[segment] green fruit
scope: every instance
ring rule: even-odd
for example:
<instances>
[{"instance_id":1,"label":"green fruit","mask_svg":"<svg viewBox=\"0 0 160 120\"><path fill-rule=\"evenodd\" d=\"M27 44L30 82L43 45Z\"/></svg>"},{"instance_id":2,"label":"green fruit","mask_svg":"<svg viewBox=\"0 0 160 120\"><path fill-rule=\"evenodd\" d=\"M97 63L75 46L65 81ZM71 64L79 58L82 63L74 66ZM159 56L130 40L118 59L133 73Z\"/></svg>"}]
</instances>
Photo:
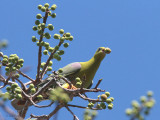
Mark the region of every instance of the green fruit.
<instances>
[{"instance_id":1,"label":"green fruit","mask_svg":"<svg viewBox=\"0 0 160 120\"><path fill-rule=\"evenodd\" d=\"M103 109L105 106L106 106L104 102L101 102L100 105Z\"/></svg>"},{"instance_id":2,"label":"green fruit","mask_svg":"<svg viewBox=\"0 0 160 120\"><path fill-rule=\"evenodd\" d=\"M23 59L19 59L18 62L19 63L21 64L25 62L24 61Z\"/></svg>"},{"instance_id":3,"label":"green fruit","mask_svg":"<svg viewBox=\"0 0 160 120\"><path fill-rule=\"evenodd\" d=\"M39 25L40 23L39 19L38 21L37 19L35 22L36 25Z\"/></svg>"},{"instance_id":4,"label":"green fruit","mask_svg":"<svg viewBox=\"0 0 160 120\"><path fill-rule=\"evenodd\" d=\"M41 35L42 35L42 30L40 30L42 29L38 30L38 34Z\"/></svg>"},{"instance_id":5,"label":"green fruit","mask_svg":"<svg viewBox=\"0 0 160 120\"><path fill-rule=\"evenodd\" d=\"M56 16L56 13L52 13L51 16L53 18L57 17Z\"/></svg>"},{"instance_id":6,"label":"green fruit","mask_svg":"<svg viewBox=\"0 0 160 120\"><path fill-rule=\"evenodd\" d=\"M96 108L100 109L101 108L100 104L97 104Z\"/></svg>"},{"instance_id":7,"label":"green fruit","mask_svg":"<svg viewBox=\"0 0 160 120\"><path fill-rule=\"evenodd\" d=\"M52 67L49 66L47 69L47 71L52 71Z\"/></svg>"},{"instance_id":8,"label":"green fruit","mask_svg":"<svg viewBox=\"0 0 160 120\"><path fill-rule=\"evenodd\" d=\"M11 89L17 88L18 86L19 85L15 83L11 85Z\"/></svg>"},{"instance_id":9,"label":"green fruit","mask_svg":"<svg viewBox=\"0 0 160 120\"><path fill-rule=\"evenodd\" d=\"M113 107L113 105L109 104L108 106L108 110L109 108L111 110Z\"/></svg>"},{"instance_id":10,"label":"green fruit","mask_svg":"<svg viewBox=\"0 0 160 120\"><path fill-rule=\"evenodd\" d=\"M105 101L108 103L108 104L112 102L112 100L110 98Z\"/></svg>"},{"instance_id":11,"label":"green fruit","mask_svg":"<svg viewBox=\"0 0 160 120\"><path fill-rule=\"evenodd\" d=\"M82 84L81 82L76 82L76 87L80 88Z\"/></svg>"},{"instance_id":12,"label":"green fruit","mask_svg":"<svg viewBox=\"0 0 160 120\"><path fill-rule=\"evenodd\" d=\"M57 57L57 61L61 61L62 58L59 56Z\"/></svg>"},{"instance_id":13,"label":"green fruit","mask_svg":"<svg viewBox=\"0 0 160 120\"><path fill-rule=\"evenodd\" d=\"M32 41L34 42L38 41L37 40L35 36L32 36Z\"/></svg>"},{"instance_id":14,"label":"green fruit","mask_svg":"<svg viewBox=\"0 0 160 120\"><path fill-rule=\"evenodd\" d=\"M41 9L42 12L45 12L46 10L45 6L44 8L43 6Z\"/></svg>"},{"instance_id":15,"label":"green fruit","mask_svg":"<svg viewBox=\"0 0 160 120\"><path fill-rule=\"evenodd\" d=\"M65 37L61 37L60 39L60 43L61 41L63 43L65 39Z\"/></svg>"},{"instance_id":16,"label":"green fruit","mask_svg":"<svg viewBox=\"0 0 160 120\"><path fill-rule=\"evenodd\" d=\"M60 39L60 35L58 34L54 34L53 38L54 36L54 39Z\"/></svg>"},{"instance_id":17,"label":"green fruit","mask_svg":"<svg viewBox=\"0 0 160 120\"><path fill-rule=\"evenodd\" d=\"M18 74L16 74L15 77L18 78L21 76Z\"/></svg>"},{"instance_id":18,"label":"green fruit","mask_svg":"<svg viewBox=\"0 0 160 120\"><path fill-rule=\"evenodd\" d=\"M68 38L70 42L71 41L73 40L73 36L71 36Z\"/></svg>"},{"instance_id":19,"label":"green fruit","mask_svg":"<svg viewBox=\"0 0 160 120\"><path fill-rule=\"evenodd\" d=\"M75 81L77 82L81 82L81 79L78 77L76 77Z\"/></svg>"},{"instance_id":20,"label":"green fruit","mask_svg":"<svg viewBox=\"0 0 160 120\"><path fill-rule=\"evenodd\" d=\"M32 94L36 92L36 89L34 88L32 88L31 91Z\"/></svg>"},{"instance_id":21,"label":"green fruit","mask_svg":"<svg viewBox=\"0 0 160 120\"><path fill-rule=\"evenodd\" d=\"M42 5L38 5L38 9L40 9L41 11Z\"/></svg>"},{"instance_id":22,"label":"green fruit","mask_svg":"<svg viewBox=\"0 0 160 120\"><path fill-rule=\"evenodd\" d=\"M6 86L6 90L9 91L11 90L11 87L8 86L7 88Z\"/></svg>"},{"instance_id":23,"label":"green fruit","mask_svg":"<svg viewBox=\"0 0 160 120\"><path fill-rule=\"evenodd\" d=\"M112 97L109 98L112 100L113 103L114 99L113 97Z\"/></svg>"},{"instance_id":24,"label":"green fruit","mask_svg":"<svg viewBox=\"0 0 160 120\"><path fill-rule=\"evenodd\" d=\"M48 50L44 50L43 53L44 55L48 55Z\"/></svg>"},{"instance_id":25,"label":"green fruit","mask_svg":"<svg viewBox=\"0 0 160 120\"><path fill-rule=\"evenodd\" d=\"M20 94L22 91L21 90L16 88L15 91L16 93Z\"/></svg>"},{"instance_id":26,"label":"green fruit","mask_svg":"<svg viewBox=\"0 0 160 120\"><path fill-rule=\"evenodd\" d=\"M57 71L60 73L64 72L63 71L63 69L61 68Z\"/></svg>"},{"instance_id":27,"label":"green fruit","mask_svg":"<svg viewBox=\"0 0 160 120\"><path fill-rule=\"evenodd\" d=\"M19 69L22 67L19 65L17 65L16 68Z\"/></svg>"},{"instance_id":28,"label":"green fruit","mask_svg":"<svg viewBox=\"0 0 160 120\"><path fill-rule=\"evenodd\" d=\"M9 67L5 67L5 70L8 71L10 70Z\"/></svg>"},{"instance_id":29,"label":"green fruit","mask_svg":"<svg viewBox=\"0 0 160 120\"><path fill-rule=\"evenodd\" d=\"M17 94L16 97L16 98L20 100L21 98L22 100L22 95L21 94Z\"/></svg>"},{"instance_id":30,"label":"green fruit","mask_svg":"<svg viewBox=\"0 0 160 120\"><path fill-rule=\"evenodd\" d=\"M71 34L70 33L66 33L66 37L70 37Z\"/></svg>"},{"instance_id":31,"label":"green fruit","mask_svg":"<svg viewBox=\"0 0 160 120\"><path fill-rule=\"evenodd\" d=\"M105 93L107 96L108 98L110 96L110 92L105 92Z\"/></svg>"},{"instance_id":32,"label":"green fruit","mask_svg":"<svg viewBox=\"0 0 160 120\"><path fill-rule=\"evenodd\" d=\"M31 89L34 88L34 84L30 84L29 88Z\"/></svg>"},{"instance_id":33,"label":"green fruit","mask_svg":"<svg viewBox=\"0 0 160 120\"><path fill-rule=\"evenodd\" d=\"M50 47L48 49L49 52L53 52L54 50L54 48Z\"/></svg>"},{"instance_id":34,"label":"green fruit","mask_svg":"<svg viewBox=\"0 0 160 120\"><path fill-rule=\"evenodd\" d=\"M64 50L60 50L58 53L59 55L63 55L64 54Z\"/></svg>"},{"instance_id":35,"label":"green fruit","mask_svg":"<svg viewBox=\"0 0 160 120\"><path fill-rule=\"evenodd\" d=\"M64 33L64 30L62 29L60 29L59 33L62 34Z\"/></svg>"},{"instance_id":36,"label":"green fruit","mask_svg":"<svg viewBox=\"0 0 160 120\"><path fill-rule=\"evenodd\" d=\"M48 24L48 28L51 32L54 28L55 27L51 24Z\"/></svg>"},{"instance_id":37,"label":"green fruit","mask_svg":"<svg viewBox=\"0 0 160 120\"><path fill-rule=\"evenodd\" d=\"M69 45L69 43L64 43L63 45L66 49Z\"/></svg>"},{"instance_id":38,"label":"green fruit","mask_svg":"<svg viewBox=\"0 0 160 120\"><path fill-rule=\"evenodd\" d=\"M41 95L39 95L37 96L38 100L42 100L43 98L43 96Z\"/></svg>"},{"instance_id":39,"label":"green fruit","mask_svg":"<svg viewBox=\"0 0 160 120\"><path fill-rule=\"evenodd\" d=\"M45 28L45 23L42 23L41 26L43 28Z\"/></svg>"},{"instance_id":40,"label":"green fruit","mask_svg":"<svg viewBox=\"0 0 160 120\"><path fill-rule=\"evenodd\" d=\"M49 8L49 3L45 3L44 7L45 5L45 8Z\"/></svg>"},{"instance_id":41,"label":"green fruit","mask_svg":"<svg viewBox=\"0 0 160 120\"><path fill-rule=\"evenodd\" d=\"M52 66L53 62L51 61L50 60L48 66Z\"/></svg>"},{"instance_id":42,"label":"green fruit","mask_svg":"<svg viewBox=\"0 0 160 120\"><path fill-rule=\"evenodd\" d=\"M45 42L44 45L44 47L49 47L49 43Z\"/></svg>"},{"instance_id":43,"label":"green fruit","mask_svg":"<svg viewBox=\"0 0 160 120\"><path fill-rule=\"evenodd\" d=\"M31 28L35 31L38 29L36 28L38 27L34 26Z\"/></svg>"},{"instance_id":44,"label":"green fruit","mask_svg":"<svg viewBox=\"0 0 160 120\"><path fill-rule=\"evenodd\" d=\"M59 46L55 46L55 50L58 50L59 48Z\"/></svg>"},{"instance_id":45,"label":"green fruit","mask_svg":"<svg viewBox=\"0 0 160 120\"><path fill-rule=\"evenodd\" d=\"M45 37L49 37L51 35L47 32L43 35L45 35Z\"/></svg>"},{"instance_id":46,"label":"green fruit","mask_svg":"<svg viewBox=\"0 0 160 120\"><path fill-rule=\"evenodd\" d=\"M41 14L37 14L36 17L37 19L41 19L42 17L42 15Z\"/></svg>"},{"instance_id":47,"label":"green fruit","mask_svg":"<svg viewBox=\"0 0 160 120\"><path fill-rule=\"evenodd\" d=\"M8 57L9 56L5 55L2 57L8 59Z\"/></svg>"},{"instance_id":48,"label":"green fruit","mask_svg":"<svg viewBox=\"0 0 160 120\"><path fill-rule=\"evenodd\" d=\"M153 96L153 92L152 91L148 91L147 94L148 97L152 97Z\"/></svg>"},{"instance_id":49,"label":"green fruit","mask_svg":"<svg viewBox=\"0 0 160 120\"><path fill-rule=\"evenodd\" d=\"M59 57L58 53L55 53L53 56L53 58L57 59Z\"/></svg>"},{"instance_id":50,"label":"green fruit","mask_svg":"<svg viewBox=\"0 0 160 120\"><path fill-rule=\"evenodd\" d=\"M5 57L2 61L2 63L6 64L7 62L8 64L8 61Z\"/></svg>"},{"instance_id":51,"label":"green fruit","mask_svg":"<svg viewBox=\"0 0 160 120\"><path fill-rule=\"evenodd\" d=\"M51 10L55 10L57 8L56 4L54 4L51 6Z\"/></svg>"},{"instance_id":52,"label":"green fruit","mask_svg":"<svg viewBox=\"0 0 160 120\"><path fill-rule=\"evenodd\" d=\"M146 102L147 99L146 96L141 96L140 100L142 103Z\"/></svg>"}]
</instances>

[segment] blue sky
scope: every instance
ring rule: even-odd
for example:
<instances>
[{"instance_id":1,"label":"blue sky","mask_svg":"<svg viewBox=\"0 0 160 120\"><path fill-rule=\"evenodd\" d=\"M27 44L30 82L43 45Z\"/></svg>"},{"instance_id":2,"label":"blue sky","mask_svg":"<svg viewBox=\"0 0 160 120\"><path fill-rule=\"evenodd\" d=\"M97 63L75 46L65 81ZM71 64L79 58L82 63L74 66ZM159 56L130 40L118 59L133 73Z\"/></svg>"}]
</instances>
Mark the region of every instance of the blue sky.
<instances>
[{"instance_id":1,"label":"blue sky","mask_svg":"<svg viewBox=\"0 0 160 120\"><path fill-rule=\"evenodd\" d=\"M67 32L71 32L74 37L74 41L70 42L70 47L66 49L66 52L61 62L53 61L54 65L53 66L54 70L64 66L70 62L85 61L92 57L98 47L105 46L112 48L112 53L106 56L101 65L94 79L94 83L96 83L98 79L103 78L102 84L99 86L103 89L110 91L111 95L115 98L114 105L114 109L110 111L108 110L99 111L99 114L96 120L128 120L129 118L125 116L124 110L130 106L131 101L135 99L138 100L141 95L145 95L148 90L154 91L154 96L156 100L156 104L151 113L147 118L149 120L156 120L159 118L160 104L159 102L160 98L160 78L159 74L160 70L160 53L159 55L160 47L160 17L159 13L160 9L159 5L160 1L156 0L103 0L99 1L95 0L82 0L78 1L72 0L62 0L60 1L56 0L52 1L48 0L36 0L28 1L14 0L14 2L1 0L0 3L1 4L0 11L1 16L0 23L0 39L8 39L9 43L9 47L2 52L7 55L15 53L26 61L25 62L24 66L31 66L31 71L27 73L30 77L35 78L37 63L37 52L38 48L31 40L31 36L38 34L31 29L34 24L36 14L41 12L37 8L37 4L43 4L47 2L51 4L57 4L57 11L56 9L57 19L49 19L48 22L53 24L55 28L53 34L58 32L62 27ZM30 113L37 114L44 114L54 109L52 108L37 110L34 106L30 108ZM59 111L59 120L63 120L67 118L67 120L72 119L72 116L65 110ZM71 108L78 117L82 119L83 110L76 108ZM72 102L84 105L87 103L79 100L80 99L76 99ZM58 42L54 40L52 41L54 44ZM27 80L23 78L23 82L27 82ZM92 94L91 96L95 96L97 95ZM45 61L46 57L42 60Z\"/></svg>"}]
</instances>

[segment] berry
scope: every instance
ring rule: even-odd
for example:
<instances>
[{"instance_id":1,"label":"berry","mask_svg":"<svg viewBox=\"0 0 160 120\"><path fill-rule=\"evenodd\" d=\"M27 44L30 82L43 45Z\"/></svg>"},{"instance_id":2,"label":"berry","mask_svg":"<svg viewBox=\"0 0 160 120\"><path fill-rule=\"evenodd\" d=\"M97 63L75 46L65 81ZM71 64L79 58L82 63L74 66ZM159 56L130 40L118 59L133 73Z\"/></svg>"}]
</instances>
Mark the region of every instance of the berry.
<instances>
[{"instance_id":1,"label":"berry","mask_svg":"<svg viewBox=\"0 0 160 120\"><path fill-rule=\"evenodd\" d=\"M73 40L73 36L71 36L68 38L70 42L71 41Z\"/></svg>"},{"instance_id":2,"label":"berry","mask_svg":"<svg viewBox=\"0 0 160 120\"><path fill-rule=\"evenodd\" d=\"M43 6L41 9L42 12L45 12L46 10L45 6L44 8Z\"/></svg>"},{"instance_id":3,"label":"berry","mask_svg":"<svg viewBox=\"0 0 160 120\"><path fill-rule=\"evenodd\" d=\"M55 46L55 50L58 50L59 48L59 46Z\"/></svg>"},{"instance_id":4,"label":"berry","mask_svg":"<svg viewBox=\"0 0 160 120\"><path fill-rule=\"evenodd\" d=\"M48 66L52 66L53 62L51 60L48 65Z\"/></svg>"},{"instance_id":5,"label":"berry","mask_svg":"<svg viewBox=\"0 0 160 120\"><path fill-rule=\"evenodd\" d=\"M34 42L38 41L37 40L35 36L32 36L32 41Z\"/></svg>"},{"instance_id":6,"label":"berry","mask_svg":"<svg viewBox=\"0 0 160 120\"><path fill-rule=\"evenodd\" d=\"M65 37L61 37L60 39L60 43L61 41L63 43L65 39Z\"/></svg>"},{"instance_id":7,"label":"berry","mask_svg":"<svg viewBox=\"0 0 160 120\"><path fill-rule=\"evenodd\" d=\"M36 89L34 88L32 88L31 91L32 94L36 92Z\"/></svg>"},{"instance_id":8,"label":"berry","mask_svg":"<svg viewBox=\"0 0 160 120\"><path fill-rule=\"evenodd\" d=\"M53 18L57 17L56 16L56 13L52 13L51 16Z\"/></svg>"},{"instance_id":9,"label":"berry","mask_svg":"<svg viewBox=\"0 0 160 120\"><path fill-rule=\"evenodd\" d=\"M49 8L49 3L45 3L44 7L45 5L45 8Z\"/></svg>"},{"instance_id":10,"label":"berry","mask_svg":"<svg viewBox=\"0 0 160 120\"><path fill-rule=\"evenodd\" d=\"M69 43L64 43L63 45L66 49L69 45Z\"/></svg>"},{"instance_id":11,"label":"berry","mask_svg":"<svg viewBox=\"0 0 160 120\"><path fill-rule=\"evenodd\" d=\"M62 34L64 33L64 30L62 29L60 29L59 33Z\"/></svg>"},{"instance_id":12,"label":"berry","mask_svg":"<svg viewBox=\"0 0 160 120\"><path fill-rule=\"evenodd\" d=\"M52 71L52 67L49 66L47 69L47 71Z\"/></svg>"},{"instance_id":13,"label":"berry","mask_svg":"<svg viewBox=\"0 0 160 120\"><path fill-rule=\"evenodd\" d=\"M35 22L36 25L39 25L40 23L39 19L38 21L37 19Z\"/></svg>"},{"instance_id":14,"label":"berry","mask_svg":"<svg viewBox=\"0 0 160 120\"><path fill-rule=\"evenodd\" d=\"M36 17L37 19L41 19L42 17L42 15L41 14L37 14Z\"/></svg>"},{"instance_id":15,"label":"berry","mask_svg":"<svg viewBox=\"0 0 160 120\"><path fill-rule=\"evenodd\" d=\"M9 67L5 67L5 70L8 71L10 70Z\"/></svg>"},{"instance_id":16,"label":"berry","mask_svg":"<svg viewBox=\"0 0 160 120\"><path fill-rule=\"evenodd\" d=\"M23 59L19 59L18 62L19 63L21 64L25 62L24 61Z\"/></svg>"},{"instance_id":17,"label":"berry","mask_svg":"<svg viewBox=\"0 0 160 120\"><path fill-rule=\"evenodd\" d=\"M108 110L109 108L111 110L113 107L113 105L109 104L108 106Z\"/></svg>"},{"instance_id":18,"label":"berry","mask_svg":"<svg viewBox=\"0 0 160 120\"><path fill-rule=\"evenodd\" d=\"M43 28L45 28L45 23L42 23L41 26Z\"/></svg>"},{"instance_id":19,"label":"berry","mask_svg":"<svg viewBox=\"0 0 160 120\"><path fill-rule=\"evenodd\" d=\"M53 52L54 48L50 47L48 49L49 52Z\"/></svg>"},{"instance_id":20,"label":"berry","mask_svg":"<svg viewBox=\"0 0 160 120\"><path fill-rule=\"evenodd\" d=\"M38 5L38 9L41 9L42 7L42 5Z\"/></svg>"},{"instance_id":21,"label":"berry","mask_svg":"<svg viewBox=\"0 0 160 120\"><path fill-rule=\"evenodd\" d=\"M66 33L66 37L70 37L71 34L70 33Z\"/></svg>"},{"instance_id":22,"label":"berry","mask_svg":"<svg viewBox=\"0 0 160 120\"><path fill-rule=\"evenodd\" d=\"M64 72L63 71L63 69L61 68L57 71L60 73Z\"/></svg>"},{"instance_id":23,"label":"berry","mask_svg":"<svg viewBox=\"0 0 160 120\"><path fill-rule=\"evenodd\" d=\"M64 54L64 50L60 50L58 53L59 55L63 55Z\"/></svg>"},{"instance_id":24,"label":"berry","mask_svg":"<svg viewBox=\"0 0 160 120\"><path fill-rule=\"evenodd\" d=\"M48 24L48 28L51 32L54 28L55 27L51 24Z\"/></svg>"},{"instance_id":25,"label":"berry","mask_svg":"<svg viewBox=\"0 0 160 120\"><path fill-rule=\"evenodd\" d=\"M31 89L34 88L34 84L30 84L29 88Z\"/></svg>"},{"instance_id":26,"label":"berry","mask_svg":"<svg viewBox=\"0 0 160 120\"><path fill-rule=\"evenodd\" d=\"M18 99L22 99L22 95L21 94L17 94L16 97Z\"/></svg>"},{"instance_id":27,"label":"berry","mask_svg":"<svg viewBox=\"0 0 160 120\"><path fill-rule=\"evenodd\" d=\"M41 68L43 68L44 67L46 63L44 62L42 63L41 64Z\"/></svg>"},{"instance_id":28,"label":"berry","mask_svg":"<svg viewBox=\"0 0 160 120\"><path fill-rule=\"evenodd\" d=\"M41 95L39 95L37 96L38 100L42 100L43 98L43 96Z\"/></svg>"},{"instance_id":29,"label":"berry","mask_svg":"<svg viewBox=\"0 0 160 120\"><path fill-rule=\"evenodd\" d=\"M48 50L44 50L43 53L45 55L49 54L48 53Z\"/></svg>"},{"instance_id":30,"label":"berry","mask_svg":"<svg viewBox=\"0 0 160 120\"><path fill-rule=\"evenodd\" d=\"M54 34L53 38L54 36L54 39L60 39L60 35L58 34Z\"/></svg>"},{"instance_id":31,"label":"berry","mask_svg":"<svg viewBox=\"0 0 160 120\"><path fill-rule=\"evenodd\" d=\"M31 28L35 31L38 30L36 26L34 26Z\"/></svg>"},{"instance_id":32,"label":"berry","mask_svg":"<svg viewBox=\"0 0 160 120\"><path fill-rule=\"evenodd\" d=\"M55 10L57 8L56 4L54 4L51 6L51 10Z\"/></svg>"},{"instance_id":33,"label":"berry","mask_svg":"<svg viewBox=\"0 0 160 120\"><path fill-rule=\"evenodd\" d=\"M75 81L77 82L81 82L81 79L78 77L76 77Z\"/></svg>"},{"instance_id":34,"label":"berry","mask_svg":"<svg viewBox=\"0 0 160 120\"><path fill-rule=\"evenodd\" d=\"M105 93L107 96L108 98L110 96L110 92L105 92Z\"/></svg>"},{"instance_id":35,"label":"berry","mask_svg":"<svg viewBox=\"0 0 160 120\"><path fill-rule=\"evenodd\" d=\"M80 88L82 84L81 82L76 82L76 87Z\"/></svg>"}]
</instances>

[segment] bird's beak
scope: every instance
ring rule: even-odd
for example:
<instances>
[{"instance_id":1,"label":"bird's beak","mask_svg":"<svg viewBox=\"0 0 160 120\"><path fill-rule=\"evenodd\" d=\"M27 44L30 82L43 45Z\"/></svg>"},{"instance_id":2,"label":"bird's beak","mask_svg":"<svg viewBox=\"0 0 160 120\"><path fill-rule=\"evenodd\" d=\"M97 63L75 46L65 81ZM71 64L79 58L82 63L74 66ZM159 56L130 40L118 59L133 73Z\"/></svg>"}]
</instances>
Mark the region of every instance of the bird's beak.
<instances>
[{"instance_id":1,"label":"bird's beak","mask_svg":"<svg viewBox=\"0 0 160 120\"><path fill-rule=\"evenodd\" d=\"M104 50L106 54L110 54L111 53L111 49L107 47L104 49Z\"/></svg>"}]
</instances>

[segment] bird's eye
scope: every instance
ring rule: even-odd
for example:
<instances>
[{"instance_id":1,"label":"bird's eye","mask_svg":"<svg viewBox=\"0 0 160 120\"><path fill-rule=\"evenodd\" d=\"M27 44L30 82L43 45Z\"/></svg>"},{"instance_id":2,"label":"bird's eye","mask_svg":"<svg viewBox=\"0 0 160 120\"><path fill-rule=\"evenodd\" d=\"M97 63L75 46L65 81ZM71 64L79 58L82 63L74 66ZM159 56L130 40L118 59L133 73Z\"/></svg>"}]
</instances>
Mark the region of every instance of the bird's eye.
<instances>
[{"instance_id":1,"label":"bird's eye","mask_svg":"<svg viewBox=\"0 0 160 120\"><path fill-rule=\"evenodd\" d=\"M98 48L97 52L99 52L101 49L102 48Z\"/></svg>"}]
</instances>

